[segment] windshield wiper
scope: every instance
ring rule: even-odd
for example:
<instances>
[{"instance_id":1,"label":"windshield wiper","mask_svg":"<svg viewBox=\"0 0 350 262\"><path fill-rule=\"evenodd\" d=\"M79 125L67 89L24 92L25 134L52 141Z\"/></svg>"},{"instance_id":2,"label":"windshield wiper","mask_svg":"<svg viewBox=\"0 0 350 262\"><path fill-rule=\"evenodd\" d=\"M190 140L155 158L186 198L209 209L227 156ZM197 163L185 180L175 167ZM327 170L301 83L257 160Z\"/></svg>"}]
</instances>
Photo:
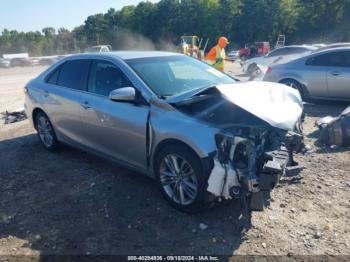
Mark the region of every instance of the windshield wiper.
<instances>
[{"instance_id":1,"label":"windshield wiper","mask_svg":"<svg viewBox=\"0 0 350 262\"><path fill-rule=\"evenodd\" d=\"M170 95L158 95L158 97L164 100L165 100L170 97L172 96Z\"/></svg>"},{"instance_id":2,"label":"windshield wiper","mask_svg":"<svg viewBox=\"0 0 350 262\"><path fill-rule=\"evenodd\" d=\"M201 95L196 95L183 100L181 101L171 103L174 104L178 106L186 105L187 104L191 104L193 103L202 101L214 96L213 94L205 94Z\"/></svg>"}]
</instances>

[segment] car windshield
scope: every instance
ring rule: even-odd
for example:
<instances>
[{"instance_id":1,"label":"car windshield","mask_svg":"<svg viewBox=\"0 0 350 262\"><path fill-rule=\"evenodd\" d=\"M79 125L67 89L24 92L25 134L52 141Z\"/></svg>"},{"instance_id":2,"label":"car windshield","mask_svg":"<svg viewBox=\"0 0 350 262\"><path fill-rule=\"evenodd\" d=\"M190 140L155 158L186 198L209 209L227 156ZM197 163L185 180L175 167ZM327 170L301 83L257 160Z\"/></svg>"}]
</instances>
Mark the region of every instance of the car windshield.
<instances>
[{"instance_id":1,"label":"car windshield","mask_svg":"<svg viewBox=\"0 0 350 262\"><path fill-rule=\"evenodd\" d=\"M131 67L144 81L158 96L164 98L188 92L208 86L215 86L221 84L228 84L236 82L236 80L217 70L205 63L195 59L185 56L175 55L177 56L151 57L134 59L126 60L126 61Z\"/></svg>"}]
</instances>

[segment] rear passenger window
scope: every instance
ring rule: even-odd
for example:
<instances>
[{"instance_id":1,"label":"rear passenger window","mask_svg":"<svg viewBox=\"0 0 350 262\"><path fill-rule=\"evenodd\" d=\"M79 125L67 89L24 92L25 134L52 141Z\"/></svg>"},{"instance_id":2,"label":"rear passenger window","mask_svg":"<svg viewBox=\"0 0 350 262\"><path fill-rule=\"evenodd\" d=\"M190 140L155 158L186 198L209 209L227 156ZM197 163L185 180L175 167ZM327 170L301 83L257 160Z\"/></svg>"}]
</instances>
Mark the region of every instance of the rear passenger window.
<instances>
[{"instance_id":1,"label":"rear passenger window","mask_svg":"<svg viewBox=\"0 0 350 262\"><path fill-rule=\"evenodd\" d=\"M47 83L56 85L57 83L59 72L59 68L57 69L52 73L49 76L47 80Z\"/></svg>"},{"instance_id":2,"label":"rear passenger window","mask_svg":"<svg viewBox=\"0 0 350 262\"><path fill-rule=\"evenodd\" d=\"M329 57L326 53L326 55L322 55L316 56L311 58L306 61L306 65L313 66L328 66L329 62Z\"/></svg>"},{"instance_id":3,"label":"rear passenger window","mask_svg":"<svg viewBox=\"0 0 350 262\"><path fill-rule=\"evenodd\" d=\"M66 87L79 90L86 90L86 80L90 63L90 60L73 60L65 63L60 67L59 72L57 84L60 86Z\"/></svg>"},{"instance_id":4,"label":"rear passenger window","mask_svg":"<svg viewBox=\"0 0 350 262\"><path fill-rule=\"evenodd\" d=\"M107 61L95 60L92 64L90 72L90 76L89 80L88 89L89 92L105 96L109 96L110 92L116 89L124 87L131 87L132 85L131 83L121 70L112 63Z\"/></svg>"},{"instance_id":5,"label":"rear passenger window","mask_svg":"<svg viewBox=\"0 0 350 262\"><path fill-rule=\"evenodd\" d=\"M347 52L331 52L333 53L329 53L313 57L306 61L306 65L315 66L322 66L341 67L347 67Z\"/></svg>"}]
</instances>

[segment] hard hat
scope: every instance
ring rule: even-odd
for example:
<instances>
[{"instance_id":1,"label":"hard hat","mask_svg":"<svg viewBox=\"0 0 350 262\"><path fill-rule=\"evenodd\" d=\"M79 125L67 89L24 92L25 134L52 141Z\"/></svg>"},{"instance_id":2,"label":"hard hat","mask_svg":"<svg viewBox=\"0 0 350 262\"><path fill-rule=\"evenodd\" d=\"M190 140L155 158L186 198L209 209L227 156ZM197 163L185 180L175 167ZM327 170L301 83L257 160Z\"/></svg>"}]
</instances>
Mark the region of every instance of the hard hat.
<instances>
[{"instance_id":1,"label":"hard hat","mask_svg":"<svg viewBox=\"0 0 350 262\"><path fill-rule=\"evenodd\" d=\"M218 43L220 47L224 47L225 45L229 44L229 42L227 38L222 36L221 36L218 41Z\"/></svg>"}]
</instances>

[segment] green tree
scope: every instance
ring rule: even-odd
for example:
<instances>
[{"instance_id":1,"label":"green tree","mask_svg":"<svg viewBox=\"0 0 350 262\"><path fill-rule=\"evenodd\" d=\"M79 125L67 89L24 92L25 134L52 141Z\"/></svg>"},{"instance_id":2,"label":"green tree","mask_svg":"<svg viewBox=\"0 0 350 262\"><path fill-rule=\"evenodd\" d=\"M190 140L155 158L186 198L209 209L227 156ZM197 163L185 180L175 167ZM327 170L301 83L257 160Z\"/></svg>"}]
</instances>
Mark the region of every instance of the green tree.
<instances>
[{"instance_id":1,"label":"green tree","mask_svg":"<svg viewBox=\"0 0 350 262\"><path fill-rule=\"evenodd\" d=\"M55 28L50 27L46 27L42 29L42 33L46 36L44 37L52 37L54 36L56 32Z\"/></svg>"},{"instance_id":2,"label":"green tree","mask_svg":"<svg viewBox=\"0 0 350 262\"><path fill-rule=\"evenodd\" d=\"M214 45L220 35L225 35L236 47L259 41L269 41L273 45L279 34L286 34L288 44L320 42L350 41L350 0L211 0L161 0L156 3L146 1L140 2L137 6L129 5L117 10L111 8L106 13L88 16L82 25L75 28L71 31L61 28L57 30L51 27L44 27L41 32L19 32L15 30L3 30L0 36L0 54L7 53L28 52L32 55L44 55L70 53L83 50L89 46L99 44L111 44L118 48L120 42L127 43L135 34L140 41L151 39L155 44L148 43L149 48L160 42L170 40L177 45L180 35L189 34L210 39L210 45Z\"/></svg>"}]
</instances>

